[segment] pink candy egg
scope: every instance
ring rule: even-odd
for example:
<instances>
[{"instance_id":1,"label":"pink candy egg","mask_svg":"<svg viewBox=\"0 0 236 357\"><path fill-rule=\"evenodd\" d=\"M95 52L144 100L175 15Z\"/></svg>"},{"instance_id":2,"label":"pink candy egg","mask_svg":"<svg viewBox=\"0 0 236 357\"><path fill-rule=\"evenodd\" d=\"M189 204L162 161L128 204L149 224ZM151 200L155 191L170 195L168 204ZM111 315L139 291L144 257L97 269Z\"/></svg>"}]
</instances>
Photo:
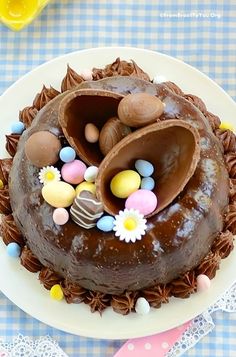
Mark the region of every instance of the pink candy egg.
<instances>
[{"instance_id":1,"label":"pink candy egg","mask_svg":"<svg viewBox=\"0 0 236 357\"><path fill-rule=\"evenodd\" d=\"M152 191L143 189L139 189L131 194L127 199L125 203L125 207L128 209L132 209L130 208L136 209L142 214L145 216L150 214L156 209L157 203L157 198L155 194Z\"/></svg>"},{"instance_id":2,"label":"pink candy egg","mask_svg":"<svg viewBox=\"0 0 236 357\"><path fill-rule=\"evenodd\" d=\"M64 208L56 208L53 213L53 221L58 225L64 225L69 219L69 215L68 211Z\"/></svg>"},{"instance_id":3,"label":"pink candy egg","mask_svg":"<svg viewBox=\"0 0 236 357\"><path fill-rule=\"evenodd\" d=\"M61 173L63 180L69 183L73 184L77 184L81 183L84 179L84 175L87 168L85 164L80 160L74 160L74 161L67 163L62 166Z\"/></svg>"},{"instance_id":4,"label":"pink candy egg","mask_svg":"<svg viewBox=\"0 0 236 357\"><path fill-rule=\"evenodd\" d=\"M203 292L209 289L211 284L211 282L207 275L201 274L197 276L197 291L199 292Z\"/></svg>"}]
</instances>

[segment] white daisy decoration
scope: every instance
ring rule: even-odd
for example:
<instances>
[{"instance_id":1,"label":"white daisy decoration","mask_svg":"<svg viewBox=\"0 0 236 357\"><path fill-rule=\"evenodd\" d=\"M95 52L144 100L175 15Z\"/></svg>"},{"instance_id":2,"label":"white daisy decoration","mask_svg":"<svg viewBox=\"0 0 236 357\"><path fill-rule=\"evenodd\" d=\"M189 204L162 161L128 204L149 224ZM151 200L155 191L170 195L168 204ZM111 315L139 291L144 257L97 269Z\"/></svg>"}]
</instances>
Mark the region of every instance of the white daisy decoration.
<instances>
[{"instance_id":1,"label":"white daisy decoration","mask_svg":"<svg viewBox=\"0 0 236 357\"><path fill-rule=\"evenodd\" d=\"M48 166L42 168L39 173L39 178L40 182L44 185L48 184L50 182L55 182L60 181L61 177L60 171L56 168L53 166Z\"/></svg>"},{"instance_id":2,"label":"white daisy decoration","mask_svg":"<svg viewBox=\"0 0 236 357\"><path fill-rule=\"evenodd\" d=\"M115 236L119 237L120 241L125 241L126 243L133 242L133 243L137 240L141 240L143 235L145 234L145 231L147 227L146 224L147 220L143 218L145 217L137 210L133 209L125 209L124 211L120 211L118 215L115 216L115 220L113 229L115 232Z\"/></svg>"}]
</instances>

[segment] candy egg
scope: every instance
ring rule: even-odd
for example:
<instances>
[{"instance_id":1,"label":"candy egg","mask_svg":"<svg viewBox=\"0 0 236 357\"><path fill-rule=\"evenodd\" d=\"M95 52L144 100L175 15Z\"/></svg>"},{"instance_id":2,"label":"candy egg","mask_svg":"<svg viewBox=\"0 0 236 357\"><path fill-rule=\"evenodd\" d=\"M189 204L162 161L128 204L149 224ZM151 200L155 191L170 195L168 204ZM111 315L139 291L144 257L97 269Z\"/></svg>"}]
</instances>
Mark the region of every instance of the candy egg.
<instances>
[{"instance_id":1,"label":"candy egg","mask_svg":"<svg viewBox=\"0 0 236 357\"><path fill-rule=\"evenodd\" d=\"M4 188L4 184L2 180L0 178L0 189L3 189Z\"/></svg>"},{"instance_id":2,"label":"candy egg","mask_svg":"<svg viewBox=\"0 0 236 357\"><path fill-rule=\"evenodd\" d=\"M68 211L64 208L56 208L53 213L53 221L58 225L62 225L66 224L69 219L69 215Z\"/></svg>"},{"instance_id":3,"label":"candy egg","mask_svg":"<svg viewBox=\"0 0 236 357\"><path fill-rule=\"evenodd\" d=\"M140 160L136 160L135 165L135 167L139 174L144 177L148 177L152 175L154 171L154 167L151 163L146 160L138 159Z\"/></svg>"},{"instance_id":4,"label":"candy egg","mask_svg":"<svg viewBox=\"0 0 236 357\"><path fill-rule=\"evenodd\" d=\"M154 76L153 81L154 84L159 84L167 81L166 77L162 75L158 75L158 74Z\"/></svg>"},{"instance_id":5,"label":"candy egg","mask_svg":"<svg viewBox=\"0 0 236 357\"><path fill-rule=\"evenodd\" d=\"M150 214L156 209L157 203L157 198L155 194L151 191L149 190L141 189L137 191L132 193L127 199L125 203L125 207L128 209L132 208L137 210L145 216Z\"/></svg>"},{"instance_id":6,"label":"candy egg","mask_svg":"<svg viewBox=\"0 0 236 357\"><path fill-rule=\"evenodd\" d=\"M11 127L11 130L12 134L23 134L21 133L25 130L25 126L23 122L19 121L14 123L13 123Z\"/></svg>"},{"instance_id":7,"label":"candy egg","mask_svg":"<svg viewBox=\"0 0 236 357\"><path fill-rule=\"evenodd\" d=\"M60 151L59 155L61 160L66 163L70 162L74 160L76 156L76 152L75 151L72 147L68 146L63 148Z\"/></svg>"},{"instance_id":8,"label":"candy egg","mask_svg":"<svg viewBox=\"0 0 236 357\"><path fill-rule=\"evenodd\" d=\"M85 164L80 160L74 160L74 161L66 163L62 166L61 173L62 177L64 180L65 181L72 184L78 184L84 180L84 175L87 168Z\"/></svg>"},{"instance_id":9,"label":"candy egg","mask_svg":"<svg viewBox=\"0 0 236 357\"><path fill-rule=\"evenodd\" d=\"M155 186L155 182L153 178L151 177L144 177L143 179L142 177L141 184L141 189L149 190L151 191L153 190Z\"/></svg>"},{"instance_id":10,"label":"candy egg","mask_svg":"<svg viewBox=\"0 0 236 357\"><path fill-rule=\"evenodd\" d=\"M85 127L85 132L84 132L86 140L91 143L96 143L98 141L99 137L99 131L97 127L93 124L91 123L87 123Z\"/></svg>"},{"instance_id":11,"label":"candy egg","mask_svg":"<svg viewBox=\"0 0 236 357\"><path fill-rule=\"evenodd\" d=\"M55 286L54 284L50 290L50 297L55 300L59 301L63 299L64 295L61 287L59 284L55 284Z\"/></svg>"},{"instance_id":12,"label":"candy egg","mask_svg":"<svg viewBox=\"0 0 236 357\"><path fill-rule=\"evenodd\" d=\"M112 179L110 184L110 188L113 195L119 198L127 198L129 195L138 190L139 186L140 188L141 179L139 175L136 171L132 170L124 170L115 175Z\"/></svg>"},{"instance_id":13,"label":"candy egg","mask_svg":"<svg viewBox=\"0 0 236 357\"><path fill-rule=\"evenodd\" d=\"M96 189L95 184L90 182L85 181L81 183L76 187L75 192L76 190L76 196L79 196L82 191L88 191L95 195Z\"/></svg>"},{"instance_id":14,"label":"candy egg","mask_svg":"<svg viewBox=\"0 0 236 357\"><path fill-rule=\"evenodd\" d=\"M89 81L93 80L93 74L92 76L93 72L89 69L86 68L82 70L80 74L85 81Z\"/></svg>"},{"instance_id":15,"label":"candy egg","mask_svg":"<svg viewBox=\"0 0 236 357\"><path fill-rule=\"evenodd\" d=\"M48 131L38 131L31 135L27 140L25 144L25 153L28 159L31 163L37 167L41 167L53 165L58 161L59 157L59 152L61 148L61 144L59 139L53 134Z\"/></svg>"},{"instance_id":16,"label":"candy egg","mask_svg":"<svg viewBox=\"0 0 236 357\"><path fill-rule=\"evenodd\" d=\"M10 257L14 257L15 258L19 257L21 252L21 248L17 243L13 242L8 244L6 250L7 248L7 253Z\"/></svg>"},{"instance_id":17,"label":"candy egg","mask_svg":"<svg viewBox=\"0 0 236 357\"><path fill-rule=\"evenodd\" d=\"M146 93L137 93L133 94L130 94L124 97L120 102L118 108L118 116L121 121L125 124L132 127L141 127L153 123L160 117L164 110L164 106L161 100L157 97L153 95Z\"/></svg>"},{"instance_id":18,"label":"candy egg","mask_svg":"<svg viewBox=\"0 0 236 357\"><path fill-rule=\"evenodd\" d=\"M76 195L76 193L73 187L69 184L65 182L60 181L58 182L51 182L46 185L42 188L42 195L45 201L52 206L57 208L64 207L68 207L72 204L74 199Z\"/></svg>"},{"instance_id":19,"label":"candy egg","mask_svg":"<svg viewBox=\"0 0 236 357\"><path fill-rule=\"evenodd\" d=\"M91 166L87 168L84 174L84 179L88 182L95 182L96 177L98 173L98 167L94 166Z\"/></svg>"},{"instance_id":20,"label":"candy egg","mask_svg":"<svg viewBox=\"0 0 236 357\"><path fill-rule=\"evenodd\" d=\"M139 298L138 298L135 305L135 309L136 313L140 314L141 315L145 315L149 313L150 311L150 306L148 302L145 298L141 297Z\"/></svg>"},{"instance_id":21,"label":"candy egg","mask_svg":"<svg viewBox=\"0 0 236 357\"><path fill-rule=\"evenodd\" d=\"M201 274L197 276L197 291L199 292L203 292L209 289L211 284L211 282L208 276L204 274Z\"/></svg>"},{"instance_id":22,"label":"candy egg","mask_svg":"<svg viewBox=\"0 0 236 357\"><path fill-rule=\"evenodd\" d=\"M219 127L220 129L225 130L227 129L233 131L235 130L233 125L231 123L227 122L221 122L220 126Z\"/></svg>"},{"instance_id":23,"label":"candy egg","mask_svg":"<svg viewBox=\"0 0 236 357\"><path fill-rule=\"evenodd\" d=\"M112 216L107 215L105 216L104 216L97 221L97 228L105 232L109 232L113 230L115 218Z\"/></svg>"}]
</instances>

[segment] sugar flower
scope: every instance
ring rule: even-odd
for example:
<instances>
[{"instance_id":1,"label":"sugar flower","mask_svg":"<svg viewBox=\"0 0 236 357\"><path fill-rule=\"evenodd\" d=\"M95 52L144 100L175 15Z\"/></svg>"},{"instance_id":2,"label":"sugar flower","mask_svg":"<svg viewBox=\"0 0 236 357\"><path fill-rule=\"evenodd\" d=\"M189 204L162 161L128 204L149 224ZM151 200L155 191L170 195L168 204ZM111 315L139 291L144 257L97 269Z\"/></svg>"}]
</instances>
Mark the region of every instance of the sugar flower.
<instances>
[{"instance_id":1,"label":"sugar flower","mask_svg":"<svg viewBox=\"0 0 236 357\"><path fill-rule=\"evenodd\" d=\"M118 215L115 216L114 228L113 229L115 232L115 236L119 237L119 238L122 242L123 240L127 243L132 242L134 243L137 240L141 240L142 237L145 233L146 228L147 228L146 224L146 220L142 214L137 210L133 209L125 209L124 211L120 211Z\"/></svg>"},{"instance_id":2,"label":"sugar flower","mask_svg":"<svg viewBox=\"0 0 236 357\"><path fill-rule=\"evenodd\" d=\"M42 184L45 185L50 182L55 182L60 181L61 176L60 171L56 168L52 166L47 166L42 168L39 173L39 179Z\"/></svg>"}]
</instances>

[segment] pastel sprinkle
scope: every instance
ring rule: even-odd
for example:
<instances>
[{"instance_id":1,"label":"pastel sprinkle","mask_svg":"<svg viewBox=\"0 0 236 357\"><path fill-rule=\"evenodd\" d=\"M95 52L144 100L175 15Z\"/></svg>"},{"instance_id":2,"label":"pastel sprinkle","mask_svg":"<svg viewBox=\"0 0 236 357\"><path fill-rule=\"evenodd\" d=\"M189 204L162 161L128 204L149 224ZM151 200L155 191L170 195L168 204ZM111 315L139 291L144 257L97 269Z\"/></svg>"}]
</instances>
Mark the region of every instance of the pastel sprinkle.
<instances>
[{"instance_id":1,"label":"pastel sprinkle","mask_svg":"<svg viewBox=\"0 0 236 357\"><path fill-rule=\"evenodd\" d=\"M55 300L59 301L63 299L64 295L60 285L59 284L55 284L55 286L54 284L50 290L50 297Z\"/></svg>"}]
</instances>

